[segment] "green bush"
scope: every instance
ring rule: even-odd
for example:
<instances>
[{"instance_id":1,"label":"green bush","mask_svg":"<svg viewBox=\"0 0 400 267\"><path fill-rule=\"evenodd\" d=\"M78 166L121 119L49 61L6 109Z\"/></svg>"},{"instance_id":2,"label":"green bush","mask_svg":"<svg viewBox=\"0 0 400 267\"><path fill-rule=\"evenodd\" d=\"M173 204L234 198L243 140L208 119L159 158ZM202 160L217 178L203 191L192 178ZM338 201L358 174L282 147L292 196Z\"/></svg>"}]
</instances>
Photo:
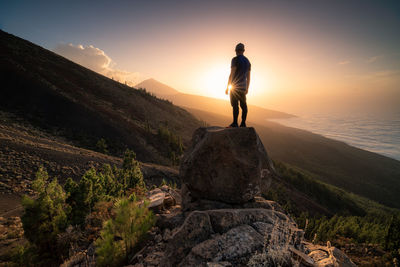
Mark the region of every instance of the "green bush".
<instances>
[{"instance_id":1,"label":"green bush","mask_svg":"<svg viewBox=\"0 0 400 267\"><path fill-rule=\"evenodd\" d=\"M120 197L127 194L128 190L132 188L139 187L144 188L145 186L139 163L134 152L127 150L124 156L123 165L121 169L105 164L102 170L98 172L93 168L87 171L78 183L69 178L65 185L65 190L67 193L66 203L71 207L71 211L69 215L70 223L74 225L83 225L86 215L90 213L96 203L102 200L110 200L116 197Z\"/></svg>"},{"instance_id":2,"label":"green bush","mask_svg":"<svg viewBox=\"0 0 400 267\"><path fill-rule=\"evenodd\" d=\"M40 265L39 262L40 262L38 254L34 246L33 246L29 244L25 244L23 245L19 245L14 248L11 254L11 260L13 264L10 264L10 266L36 266ZM46 262L45 262L41 265L45 265Z\"/></svg>"},{"instance_id":3,"label":"green bush","mask_svg":"<svg viewBox=\"0 0 400 267\"><path fill-rule=\"evenodd\" d=\"M133 198L122 198L115 203L116 217L110 220L105 223L100 237L96 242L97 264L100 266L116 266L124 263L128 263L128 258L135 248L155 223L155 218L151 211L147 209L146 205L141 205Z\"/></svg>"},{"instance_id":4,"label":"green bush","mask_svg":"<svg viewBox=\"0 0 400 267\"><path fill-rule=\"evenodd\" d=\"M400 215L396 214L391 217L389 225L386 232L384 244L385 242L385 249L392 252L392 256L398 258L399 260L400 256Z\"/></svg>"},{"instance_id":5,"label":"green bush","mask_svg":"<svg viewBox=\"0 0 400 267\"><path fill-rule=\"evenodd\" d=\"M133 191L142 192L146 189L142 174L134 152L126 150L122 168L112 167L108 165L104 165L102 170L97 171L93 168L87 171L78 183L68 178L63 189L55 178L50 183L47 172L41 167L37 173L32 187L38 195L34 199L24 195L22 203L24 210L22 220L25 238L30 242L26 247L21 247L15 252L14 262L18 264L25 261L27 265L51 266L59 263L66 256L71 245L69 239L62 238L68 225L77 225L84 226L86 218L100 201L108 201L120 198ZM128 205L123 201L117 205L116 211L118 212L116 219L109 222L112 230L122 234L121 238L127 242L122 246L121 255L131 251L134 244L140 241L143 232L148 231L147 224L152 225L153 217L145 208L137 207L133 204ZM126 217L136 223L130 226L135 234L130 234L128 230L121 227L127 222L123 221L126 212L130 216ZM107 235L107 230L104 230L104 242L103 249L110 250L106 245L108 241L110 246L115 246ZM127 208L132 208L132 211L126 211ZM116 247L115 253L119 255Z\"/></svg>"},{"instance_id":6,"label":"green bush","mask_svg":"<svg viewBox=\"0 0 400 267\"><path fill-rule=\"evenodd\" d=\"M105 139L103 138L101 138L101 140L100 138L96 144L96 151L100 152L104 154L108 154L109 153L108 148L108 146Z\"/></svg>"},{"instance_id":7,"label":"green bush","mask_svg":"<svg viewBox=\"0 0 400 267\"><path fill-rule=\"evenodd\" d=\"M343 237L348 238L355 243L369 243L378 244L387 251L391 253L392 257L399 257L400 239L400 216L398 211L391 210L372 202L362 202L357 196L347 193L340 189L324 184L305 174L289 166L279 162L274 162L278 174L281 179L306 195L311 198L332 213L332 215L315 214L311 215L307 212L301 212L297 204L288 197L290 193L286 186L282 184L275 185L262 194L267 198L276 201L282 206L284 210L292 216L301 228L305 229L305 237L308 239L322 242L331 241L331 242L340 241Z\"/></svg>"},{"instance_id":8,"label":"green bush","mask_svg":"<svg viewBox=\"0 0 400 267\"><path fill-rule=\"evenodd\" d=\"M365 215L366 213L361 207L342 190L338 188L333 189L327 185L320 182L306 174L288 166L280 162L274 162L275 167L280 177L300 191L313 199L333 213L338 213L352 215Z\"/></svg>"},{"instance_id":9,"label":"green bush","mask_svg":"<svg viewBox=\"0 0 400 267\"><path fill-rule=\"evenodd\" d=\"M180 137L173 132L166 126L160 126L157 133L158 137L163 143L167 154L166 154L170 159L173 165L175 165L179 164L179 156L182 155L183 151L184 150L182 141Z\"/></svg>"},{"instance_id":10,"label":"green bush","mask_svg":"<svg viewBox=\"0 0 400 267\"><path fill-rule=\"evenodd\" d=\"M23 196L22 204L24 208L24 213L21 219L23 224L24 234L27 239L37 250L38 254L43 256L43 259L51 259L57 261L67 252L65 248L55 248L54 244L57 244L57 235L61 233L66 229L68 221L66 214L68 212L68 208L65 204L66 195L62 188L58 183L57 179L52 179L54 180L47 184L48 176L46 171L41 167L37 173L36 178L32 185L33 189L37 192L37 199Z\"/></svg>"},{"instance_id":11,"label":"green bush","mask_svg":"<svg viewBox=\"0 0 400 267\"><path fill-rule=\"evenodd\" d=\"M121 170L119 182L123 184L124 188L124 193L126 193L126 189L131 188L138 186L139 186L143 187L144 185L143 176L140 167L139 163L136 159L136 155L133 151L129 150L126 150L124 157L123 163L122 170Z\"/></svg>"}]
</instances>

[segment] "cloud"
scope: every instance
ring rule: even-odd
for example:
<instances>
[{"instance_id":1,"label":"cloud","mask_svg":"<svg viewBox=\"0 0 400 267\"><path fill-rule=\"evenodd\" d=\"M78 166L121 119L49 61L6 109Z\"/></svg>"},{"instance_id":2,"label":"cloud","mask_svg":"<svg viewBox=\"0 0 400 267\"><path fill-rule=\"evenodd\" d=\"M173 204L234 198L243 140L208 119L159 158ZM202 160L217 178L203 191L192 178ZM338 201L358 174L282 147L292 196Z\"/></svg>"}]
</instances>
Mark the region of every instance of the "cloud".
<instances>
[{"instance_id":1,"label":"cloud","mask_svg":"<svg viewBox=\"0 0 400 267\"><path fill-rule=\"evenodd\" d=\"M366 60L366 63L373 63L377 61L379 59L383 57L383 55L378 55L380 56L375 56L371 57Z\"/></svg>"},{"instance_id":2,"label":"cloud","mask_svg":"<svg viewBox=\"0 0 400 267\"><path fill-rule=\"evenodd\" d=\"M141 74L136 72L132 72L121 70L114 68L115 64L110 57L106 55L104 51L91 45L87 46L80 45L66 44L58 44L54 50L54 52L74 62L92 70L113 79L132 86L138 83L141 78Z\"/></svg>"},{"instance_id":3,"label":"cloud","mask_svg":"<svg viewBox=\"0 0 400 267\"><path fill-rule=\"evenodd\" d=\"M351 62L347 60L344 60L337 63L340 65L346 65L350 63L351 63Z\"/></svg>"}]
</instances>

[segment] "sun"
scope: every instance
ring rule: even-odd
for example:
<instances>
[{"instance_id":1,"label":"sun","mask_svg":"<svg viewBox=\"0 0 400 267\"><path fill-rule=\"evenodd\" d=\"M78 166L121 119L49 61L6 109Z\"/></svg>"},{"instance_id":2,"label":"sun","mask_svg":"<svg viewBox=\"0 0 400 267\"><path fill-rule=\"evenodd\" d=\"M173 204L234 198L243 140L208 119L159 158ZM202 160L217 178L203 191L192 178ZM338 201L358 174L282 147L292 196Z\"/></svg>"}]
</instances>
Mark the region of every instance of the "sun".
<instances>
[{"instance_id":1,"label":"sun","mask_svg":"<svg viewBox=\"0 0 400 267\"><path fill-rule=\"evenodd\" d=\"M225 64L216 64L199 73L199 80L196 87L198 90L197 94L215 98L224 99L228 100L230 98L224 93L228 85L228 81L230 72L230 66ZM253 98L263 94L265 94L266 90L270 90L270 86L268 86L267 81L269 81L267 72L252 70L251 74L251 78L248 96Z\"/></svg>"},{"instance_id":2,"label":"sun","mask_svg":"<svg viewBox=\"0 0 400 267\"><path fill-rule=\"evenodd\" d=\"M202 72L199 78L198 89L199 87L199 94L210 97L224 99L228 99L228 95L225 95L225 91L227 87L228 80L230 72L230 66L225 64L217 64L208 68Z\"/></svg>"}]
</instances>

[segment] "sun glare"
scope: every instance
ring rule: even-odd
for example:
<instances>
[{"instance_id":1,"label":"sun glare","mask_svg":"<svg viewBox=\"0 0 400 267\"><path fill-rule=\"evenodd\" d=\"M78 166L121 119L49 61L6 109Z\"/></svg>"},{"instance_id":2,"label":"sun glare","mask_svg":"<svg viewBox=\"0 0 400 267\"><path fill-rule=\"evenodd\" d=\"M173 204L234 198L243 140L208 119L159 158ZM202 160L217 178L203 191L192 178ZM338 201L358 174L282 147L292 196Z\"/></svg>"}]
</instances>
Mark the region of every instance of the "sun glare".
<instances>
[{"instance_id":1,"label":"sun glare","mask_svg":"<svg viewBox=\"0 0 400 267\"><path fill-rule=\"evenodd\" d=\"M220 65L215 65L206 70L199 76L199 80L197 84L198 91L196 94L202 95L210 97L224 99L228 100L230 98L225 93L227 86L229 76L230 72L230 66L225 64L218 64ZM262 72L252 71L251 75L251 79L249 91L249 97L255 97L266 93L266 90L270 90L270 88L267 88L267 74ZM229 90L232 89L230 85Z\"/></svg>"},{"instance_id":2,"label":"sun glare","mask_svg":"<svg viewBox=\"0 0 400 267\"><path fill-rule=\"evenodd\" d=\"M204 71L202 75L201 74L199 78L200 80L198 84L199 94L215 98L228 99L228 96L225 95L225 92L227 85L230 72L230 66L228 65L219 64L212 67Z\"/></svg>"}]
</instances>

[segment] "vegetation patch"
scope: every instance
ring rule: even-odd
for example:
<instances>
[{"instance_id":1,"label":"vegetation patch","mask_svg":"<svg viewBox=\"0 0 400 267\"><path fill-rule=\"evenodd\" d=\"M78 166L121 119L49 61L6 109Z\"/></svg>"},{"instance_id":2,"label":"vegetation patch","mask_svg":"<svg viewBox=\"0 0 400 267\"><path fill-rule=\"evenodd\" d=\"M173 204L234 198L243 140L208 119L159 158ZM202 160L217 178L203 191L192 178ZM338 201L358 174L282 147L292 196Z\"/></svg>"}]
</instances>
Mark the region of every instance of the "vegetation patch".
<instances>
[{"instance_id":1,"label":"vegetation patch","mask_svg":"<svg viewBox=\"0 0 400 267\"><path fill-rule=\"evenodd\" d=\"M314 179L310 176L295 169L283 163L275 162L275 166L278 174L281 179L313 199L319 203L329 211L332 215L320 214L314 214L312 215L308 212L300 212L300 208L296 202L292 201L289 197L287 189L282 185L277 186L264 193L264 196L279 203L296 221L301 229L305 229L305 238L314 242L325 242L329 241L340 248L346 244L353 243L360 246L364 244L370 244L369 247L378 246L382 251L383 262L388 262L393 258L399 258L400 241L400 213L398 210L387 208L377 203L371 201L367 201L359 197L329 185L324 184ZM351 256L350 251L345 250Z\"/></svg>"},{"instance_id":2,"label":"vegetation patch","mask_svg":"<svg viewBox=\"0 0 400 267\"><path fill-rule=\"evenodd\" d=\"M79 250L79 247L86 248L94 239L97 247L99 262L100 266L113 266L118 263L126 263L128 258L144 238L149 229L154 225L155 219L152 212L148 210L145 202L141 201L146 190L141 171L134 152L126 150L122 168L112 167L108 165L104 165L102 170L97 171L93 168L87 171L78 183L69 178L64 187L59 184L56 178L50 181L47 173L42 167L37 173L32 186L37 195L33 198L25 196L23 200L24 213L22 217L22 223L25 237L29 241L25 246L21 246L16 249L12 258L15 264L26 265L51 266L60 263L70 256L71 249Z\"/></svg>"}]
</instances>

